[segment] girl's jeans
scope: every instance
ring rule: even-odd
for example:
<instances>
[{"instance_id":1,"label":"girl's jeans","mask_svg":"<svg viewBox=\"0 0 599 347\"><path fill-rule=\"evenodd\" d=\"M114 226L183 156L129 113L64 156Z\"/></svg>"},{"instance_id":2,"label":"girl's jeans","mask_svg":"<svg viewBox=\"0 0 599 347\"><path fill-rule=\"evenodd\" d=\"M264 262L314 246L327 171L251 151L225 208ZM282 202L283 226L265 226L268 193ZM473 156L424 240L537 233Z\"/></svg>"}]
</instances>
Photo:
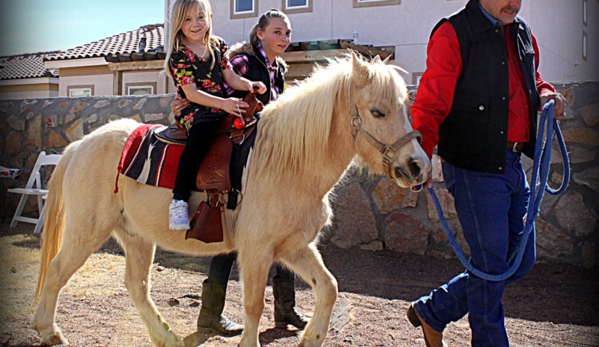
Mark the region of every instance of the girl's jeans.
<instances>
[{"instance_id":1,"label":"girl's jeans","mask_svg":"<svg viewBox=\"0 0 599 347\"><path fill-rule=\"evenodd\" d=\"M177 175L175 181L175 186L173 190L173 199L188 201L193 190L197 190L196 183L196 179L198 171L202 162L206 156L214 138L214 135L222 119L217 119L212 121L206 121L195 124L188 130L188 135L187 142L183 150L179 161Z\"/></svg>"},{"instance_id":2,"label":"girl's jeans","mask_svg":"<svg viewBox=\"0 0 599 347\"><path fill-rule=\"evenodd\" d=\"M446 162L442 164L444 178L447 187L455 199L455 206L465 239L470 247L472 265L485 273L498 274L504 273L511 266L510 261L515 255L524 230L525 217L530 197L530 189L520 162L520 154L507 149L505 174L492 174L469 171L458 168ZM523 277L533 267L535 260L535 240L533 231L529 236L521 264L517 271L507 280L495 282L484 280L465 271L425 296L416 301L415 308L421 318L435 330L442 332L448 323L456 321L469 313L469 321L472 332L472 346L510 346L504 324L504 312L501 300L506 285Z\"/></svg>"}]
</instances>

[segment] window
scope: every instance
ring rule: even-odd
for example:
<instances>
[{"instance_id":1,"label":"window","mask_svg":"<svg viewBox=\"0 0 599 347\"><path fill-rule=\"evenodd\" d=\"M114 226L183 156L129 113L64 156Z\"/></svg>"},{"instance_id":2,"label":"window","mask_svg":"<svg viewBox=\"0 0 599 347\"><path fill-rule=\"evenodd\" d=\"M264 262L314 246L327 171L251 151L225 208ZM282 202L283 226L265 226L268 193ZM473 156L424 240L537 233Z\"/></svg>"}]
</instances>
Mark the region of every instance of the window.
<instances>
[{"instance_id":1,"label":"window","mask_svg":"<svg viewBox=\"0 0 599 347\"><path fill-rule=\"evenodd\" d=\"M353 0L353 8L364 7L382 6L391 5L398 5L402 2L399 0Z\"/></svg>"},{"instance_id":2,"label":"window","mask_svg":"<svg viewBox=\"0 0 599 347\"><path fill-rule=\"evenodd\" d=\"M125 86L125 90L126 88L127 95L148 95L155 94L156 86L157 88L157 83L155 82L151 82L149 83L146 82L142 83L127 83Z\"/></svg>"},{"instance_id":3,"label":"window","mask_svg":"<svg viewBox=\"0 0 599 347\"><path fill-rule=\"evenodd\" d=\"M257 7L256 0L231 0L231 19L236 19L253 17L257 17Z\"/></svg>"},{"instance_id":4,"label":"window","mask_svg":"<svg viewBox=\"0 0 599 347\"><path fill-rule=\"evenodd\" d=\"M70 97L86 97L93 96L94 92L94 86L92 85L88 85L86 86L67 86L67 95Z\"/></svg>"},{"instance_id":5,"label":"window","mask_svg":"<svg viewBox=\"0 0 599 347\"><path fill-rule=\"evenodd\" d=\"M582 39L582 59L585 61L587 61L588 51L588 41L587 34L584 30L583 32Z\"/></svg>"},{"instance_id":6,"label":"window","mask_svg":"<svg viewBox=\"0 0 599 347\"><path fill-rule=\"evenodd\" d=\"M582 13L583 24L586 26L588 26L588 13L587 15L588 9L588 5L587 0L583 0L583 4Z\"/></svg>"},{"instance_id":7,"label":"window","mask_svg":"<svg viewBox=\"0 0 599 347\"><path fill-rule=\"evenodd\" d=\"M413 73L412 74L412 84L416 86L418 86L420 82L420 80L423 74L422 72L415 72Z\"/></svg>"},{"instance_id":8,"label":"window","mask_svg":"<svg viewBox=\"0 0 599 347\"><path fill-rule=\"evenodd\" d=\"M312 0L282 0L282 8L285 13L295 13L312 12Z\"/></svg>"}]
</instances>

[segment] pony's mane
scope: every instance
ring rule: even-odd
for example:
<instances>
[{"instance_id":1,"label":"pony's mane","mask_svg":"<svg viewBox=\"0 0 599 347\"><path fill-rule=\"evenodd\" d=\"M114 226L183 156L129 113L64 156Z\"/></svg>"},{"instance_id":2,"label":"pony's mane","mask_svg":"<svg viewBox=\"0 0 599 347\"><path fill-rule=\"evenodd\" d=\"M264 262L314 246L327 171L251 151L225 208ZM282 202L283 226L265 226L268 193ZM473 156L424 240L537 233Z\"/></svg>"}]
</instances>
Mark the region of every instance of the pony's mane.
<instances>
[{"instance_id":1,"label":"pony's mane","mask_svg":"<svg viewBox=\"0 0 599 347\"><path fill-rule=\"evenodd\" d=\"M300 167L312 167L311 161L321 153L328 153L328 149L334 106L343 96L348 101L351 95L352 57L348 55L342 58L330 59L327 66L318 65L312 74L297 85L286 88L279 98L265 107L261 114L260 131L256 144L256 151L253 158L258 169L269 167L263 174L277 174L281 172L272 172L274 168L295 172ZM394 100L399 96L402 101L407 98L407 89L403 80L394 70L402 69L375 59L371 64L356 54L357 59L368 66L368 73L364 78L371 86L372 97L382 100Z\"/></svg>"}]
</instances>

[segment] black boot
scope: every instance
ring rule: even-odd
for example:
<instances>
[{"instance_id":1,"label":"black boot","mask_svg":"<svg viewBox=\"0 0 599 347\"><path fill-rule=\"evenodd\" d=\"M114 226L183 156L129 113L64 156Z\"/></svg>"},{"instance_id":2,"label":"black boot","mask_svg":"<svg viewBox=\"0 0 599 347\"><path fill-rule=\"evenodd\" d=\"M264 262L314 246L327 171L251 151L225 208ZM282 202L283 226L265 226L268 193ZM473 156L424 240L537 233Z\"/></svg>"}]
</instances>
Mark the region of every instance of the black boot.
<instances>
[{"instance_id":1,"label":"black boot","mask_svg":"<svg viewBox=\"0 0 599 347\"><path fill-rule=\"evenodd\" d=\"M298 313L295 307L295 290L294 281L289 279L282 279L272 278L272 286L275 306L274 311L275 326L278 328L286 329L287 325L291 325L302 331L309 322L309 318L303 316Z\"/></svg>"},{"instance_id":2,"label":"black boot","mask_svg":"<svg viewBox=\"0 0 599 347\"><path fill-rule=\"evenodd\" d=\"M197 326L198 332L206 334L217 334L225 336L233 336L241 334L243 329L243 326L230 320L222 314L225 302L226 286L220 284L210 283L204 281L202 287L202 304L197 322Z\"/></svg>"}]
</instances>

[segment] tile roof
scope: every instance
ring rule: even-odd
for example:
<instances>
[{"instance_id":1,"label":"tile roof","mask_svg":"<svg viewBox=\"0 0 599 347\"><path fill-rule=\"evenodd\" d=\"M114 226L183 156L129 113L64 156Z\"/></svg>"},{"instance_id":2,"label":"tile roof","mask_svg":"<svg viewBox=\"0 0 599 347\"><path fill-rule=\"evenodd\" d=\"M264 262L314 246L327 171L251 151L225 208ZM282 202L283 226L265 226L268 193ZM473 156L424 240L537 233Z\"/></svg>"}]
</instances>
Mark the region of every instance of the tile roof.
<instances>
[{"instance_id":1,"label":"tile roof","mask_svg":"<svg viewBox=\"0 0 599 347\"><path fill-rule=\"evenodd\" d=\"M164 44L164 25L160 23L142 26L138 29L119 34L67 50L54 53L47 56L45 60L60 60L84 58L103 57L114 55L140 53L140 49L139 44L143 36L146 37L145 52L152 51L161 51Z\"/></svg>"},{"instance_id":2,"label":"tile roof","mask_svg":"<svg viewBox=\"0 0 599 347\"><path fill-rule=\"evenodd\" d=\"M49 52L47 53L37 53L0 57L0 80L2 80L48 77L58 77L58 70L54 69L46 69L44 65L44 58L50 54L53 54L57 52Z\"/></svg>"}]
</instances>

